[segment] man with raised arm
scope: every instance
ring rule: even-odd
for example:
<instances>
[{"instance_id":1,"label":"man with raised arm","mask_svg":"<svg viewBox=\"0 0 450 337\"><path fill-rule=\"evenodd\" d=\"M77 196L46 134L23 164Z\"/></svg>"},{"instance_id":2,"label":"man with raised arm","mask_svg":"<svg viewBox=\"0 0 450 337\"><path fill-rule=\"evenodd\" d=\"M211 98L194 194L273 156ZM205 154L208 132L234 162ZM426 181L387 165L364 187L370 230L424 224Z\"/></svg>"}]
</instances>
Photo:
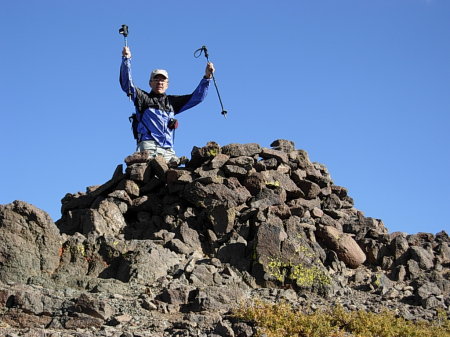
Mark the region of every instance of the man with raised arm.
<instances>
[{"instance_id":1,"label":"man with raised arm","mask_svg":"<svg viewBox=\"0 0 450 337\"><path fill-rule=\"evenodd\" d=\"M169 83L169 76L167 71L162 69L157 69L151 72L149 83L151 91L147 92L136 87L132 81L131 70L131 52L128 46L124 46L122 53L122 61L120 71L120 82L122 90L129 96L135 105L136 113L135 117L136 129L137 151L148 151L151 156L163 155L167 162L174 161L178 161L173 148L174 142L174 130L178 127L178 123L174 116L195 106L204 100L207 94L210 81L215 70L214 66L211 62L207 63L205 74L197 87L191 94L185 95L166 95Z\"/></svg>"}]
</instances>

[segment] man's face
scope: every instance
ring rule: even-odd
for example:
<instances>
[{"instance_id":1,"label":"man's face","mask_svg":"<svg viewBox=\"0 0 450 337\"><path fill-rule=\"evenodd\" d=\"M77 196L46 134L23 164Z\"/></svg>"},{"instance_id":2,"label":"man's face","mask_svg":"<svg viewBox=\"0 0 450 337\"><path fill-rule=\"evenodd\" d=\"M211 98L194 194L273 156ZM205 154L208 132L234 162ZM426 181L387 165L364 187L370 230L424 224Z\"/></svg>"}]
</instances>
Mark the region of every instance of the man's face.
<instances>
[{"instance_id":1,"label":"man's face","mask_svg":"<svg viewBox=\"0 0 450 337\"><path fill-rule=\"evenodd\" d=\"M168 79L164 76L160 74L154 76L152 80L150 82L150 86L153 92L157 93L158 94L162 94L167 90L168 86Z\"/></svg>"}]
</instances>

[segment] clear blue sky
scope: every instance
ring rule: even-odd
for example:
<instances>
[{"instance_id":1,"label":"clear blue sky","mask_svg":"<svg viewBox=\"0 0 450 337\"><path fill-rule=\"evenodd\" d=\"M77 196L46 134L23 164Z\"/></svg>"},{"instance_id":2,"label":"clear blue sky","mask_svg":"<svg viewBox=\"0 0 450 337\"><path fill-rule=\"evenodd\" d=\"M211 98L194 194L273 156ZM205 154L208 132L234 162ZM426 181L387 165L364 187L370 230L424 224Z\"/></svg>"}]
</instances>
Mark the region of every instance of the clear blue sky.
<instances>
[{"instance_id":1,"label":"clear blue sky","mask_svg":"<svg viewBox=\"0 0 450 337\"><path fill-rule=\"evenodd\" d=\"M0 124L0 205L17 199L26 201L46 211L56 220L60 218L60 200L68 192L85 191L86 186L102 184L110 179L117 165L135 149L128 118L134 109L117 83L123 40L117 30L126 23L130 31L128 41L133 53L133 75L136 84L146 90L150 71L155 68L167 68L171 78L168 94L187 94L195 88L204 71L205 58L193 58L193 51L205 44L216 67L216 78L225 107L230 112L226 121L220 114L220 105L213 86L205 102L180 115L175 147L177 154L189 156L193 146L202 146L212 139L220 144L255 142L268 147L274 139L294 140L296 148L307 150L311 159L327 166L335 184L348 188L357 208L367 216L382 219L390 231L427 232L449 231L450 181L450 0L391 0L193 1L95 1L29 0L1 2L0 21L2 25Z\"/></svg>"}]
</instances>

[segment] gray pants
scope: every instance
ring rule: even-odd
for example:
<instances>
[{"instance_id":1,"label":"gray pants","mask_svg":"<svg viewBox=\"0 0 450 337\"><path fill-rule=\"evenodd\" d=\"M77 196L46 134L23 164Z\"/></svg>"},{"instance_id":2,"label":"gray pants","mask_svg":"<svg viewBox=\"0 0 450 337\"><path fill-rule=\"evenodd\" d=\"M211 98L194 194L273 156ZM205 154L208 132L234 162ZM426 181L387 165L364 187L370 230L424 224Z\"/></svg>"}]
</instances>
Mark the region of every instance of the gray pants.
<instances>
[{"instance_id":1,"label":"gray pants","mask_svg":"<svg viewBox=\"0 0 450 337\"><path fill-rule=\"evenodd\" d=\"M147 140L139 143L137 147L137 151L148 151L150 154L150 156L154 157L158 155L162 155L166 161L167 162L168 162L173 159L174 160L179 160L176 156L175 151L171 148L164 148L160 146L157 142L151 140Z\"/></svg>"}]
</instances>

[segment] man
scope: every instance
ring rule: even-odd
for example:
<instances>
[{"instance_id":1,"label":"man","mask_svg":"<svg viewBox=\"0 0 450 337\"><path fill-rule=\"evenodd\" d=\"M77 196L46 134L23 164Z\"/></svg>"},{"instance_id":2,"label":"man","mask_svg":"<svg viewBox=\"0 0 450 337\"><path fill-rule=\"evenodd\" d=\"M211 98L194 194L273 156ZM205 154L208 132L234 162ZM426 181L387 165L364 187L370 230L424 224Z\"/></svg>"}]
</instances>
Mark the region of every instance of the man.
<instances>
[{"instance_id":1,"label":"man","mask_svg":"<svg viewBox=\"0 0 450 337\"><path fill-rule=\"evenodd\" d=\"M173 95L166 95L166 91L169 83L169 77L167 71L162 69L156 69L151 73L149 82L151 89L150 93L145 92L134 85L131 76L131 52L129 47L124 47L122 53L122 61L120 71L120 82L122 89L133 101L136 109L137 129L137 151L148 151L151 156L163 155L167 162L173 161L177 162L178 160L173 149L174 141L174 131L178 125L175 115L195 106L204 100L207 94L212 75L215 70L213 65L210 61L206 67L204 76L197 87L192 94L179 96Z\"/></svg>"}]
</instances>

